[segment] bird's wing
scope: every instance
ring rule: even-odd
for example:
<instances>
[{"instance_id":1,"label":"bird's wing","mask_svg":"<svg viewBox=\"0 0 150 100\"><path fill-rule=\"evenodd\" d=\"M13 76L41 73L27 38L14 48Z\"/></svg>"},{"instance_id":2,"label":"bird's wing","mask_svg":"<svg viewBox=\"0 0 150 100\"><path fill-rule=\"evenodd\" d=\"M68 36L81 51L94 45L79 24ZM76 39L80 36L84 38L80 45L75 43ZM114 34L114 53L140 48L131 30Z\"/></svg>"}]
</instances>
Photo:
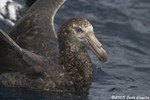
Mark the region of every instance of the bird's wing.
<instances>
[{"instance_id":1,"label":"bird's wing","mask_svg":"<svg viewBox=\"0 0 150 100\"><path fill-rule=\"evenodd\" d=\"M12 71L15 72L25 72L25 71L29 73L30 71L35 72L36 72L37 66L39 66L38 68L40 68L41 67L42 70L42 67L39 65L44 65L44 60L46 60L42 57L24 49L23 49L10 38L6 33L1 30L0 31L0 73L9 72L9 71L12 72Z\"/></svg>"},{"instance_id":2,"label":"bird's wing","mask_svg":"<svg viewBox=\"0 0 150 100\"><path fill-rule=\"evenodd\" d=\"M56 56L58 53L58 46L57 35L54 28L54 18L56 13L64 2L66 1L64 0L39 0L35 2L16 24L10 34L10 36L20 47L25 49L29 51L37 54L43 56L47 57Z\"/></svg>"},{"instance_id":3,"label":"bird's wing","mask_svg":"<svg viewBox=\"0 0 150 100\"><path fill-rule=\"evenodd\" d=\"M0 39L1 43L0 41L1 45L0 44L1 48L3 46L9 46L10 48L11 49L19 53L23 52L22 51L22 49L9 37L6 33L1 30L0 31ZM2 44L3 44L3 45L2 46Z\"/></svg>"},{"instance_id":4,"label":"bird's wing","mask_svg":"<svg viewBox=\"0 0 150 100\"><path fill-rule=\"evenodd\" d=\"M24 64L25 65L23 60L21 59L22 57L20 55L22 51L22 50L9 36L1 30L0 31L0 73L12 71L20 71L18 70L22 69L23 65L21 64Z\"/></svg>"}]
</instances>

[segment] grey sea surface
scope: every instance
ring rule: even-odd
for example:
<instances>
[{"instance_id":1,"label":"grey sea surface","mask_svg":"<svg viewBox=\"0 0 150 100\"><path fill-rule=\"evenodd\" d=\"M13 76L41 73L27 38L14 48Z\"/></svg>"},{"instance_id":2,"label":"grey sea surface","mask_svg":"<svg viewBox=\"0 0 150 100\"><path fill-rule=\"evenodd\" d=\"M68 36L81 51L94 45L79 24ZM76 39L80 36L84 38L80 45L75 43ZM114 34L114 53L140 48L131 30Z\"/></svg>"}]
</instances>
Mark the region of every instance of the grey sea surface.
<instances>
[{"instance_id":1,"label":"grey sea surface","mask_svg":"<svg viewBox=\"0 0 150 100\"><path fill-rule=\"evenodd\" d=\"M22 89L16 89L0 87L0 100L150 100L150 0L68 0L62 7L59 11L56 16L55 22L56 30L68 19L75 16L82 16L86 18L93 24L96 36L102 43L105 49L107 50L109 57L108 61L106 63L102 64L91 51L88 51L92 61L94 68L94 75L93 82L90 89L88 94L86 93L44 93L29 91ZM144 99L138 99L138 97L139 97Z\"/></svg>"}]
</instances>

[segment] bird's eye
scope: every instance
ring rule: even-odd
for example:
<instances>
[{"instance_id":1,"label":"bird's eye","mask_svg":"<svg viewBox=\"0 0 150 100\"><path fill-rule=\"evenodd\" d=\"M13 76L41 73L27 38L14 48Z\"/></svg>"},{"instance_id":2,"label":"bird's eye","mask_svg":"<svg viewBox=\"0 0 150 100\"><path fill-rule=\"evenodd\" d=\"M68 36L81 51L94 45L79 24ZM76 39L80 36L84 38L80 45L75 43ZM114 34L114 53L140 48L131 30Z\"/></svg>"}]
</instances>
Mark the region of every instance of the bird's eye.
<instances>
[{"instance_id":1,"label":"bird's eye","mask_svg":"<svg viewBox=\"0 0 150 100\"><path fill-rule=\"evenodd\" d=\"M76 28L76 32L80 33L78 32L83 32L83 30L79 27Z\"/></svg>"}]
</instances>

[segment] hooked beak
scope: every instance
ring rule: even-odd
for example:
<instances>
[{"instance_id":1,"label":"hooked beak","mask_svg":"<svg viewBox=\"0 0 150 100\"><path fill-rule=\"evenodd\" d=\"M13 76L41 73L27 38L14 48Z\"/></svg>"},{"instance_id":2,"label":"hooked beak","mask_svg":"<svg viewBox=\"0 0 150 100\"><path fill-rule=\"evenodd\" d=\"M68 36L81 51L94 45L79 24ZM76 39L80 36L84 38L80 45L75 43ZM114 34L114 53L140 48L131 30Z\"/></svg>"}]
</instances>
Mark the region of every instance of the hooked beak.
<instances>
[{"instance_id":1,"label":"hooked beak","mask_svg":"<svg viewBox=\"0 0 150 100\"><path fill-rule=\"evenodd\" d=\"M86 38L86 43L89 48L90 46L90 48L98 58L101 62L106 62L107 58L108 58L107 53L102 47L102 45L97 39L95 36L90 34L90 36L89 34Z\"/></svg>"}]
</instances>

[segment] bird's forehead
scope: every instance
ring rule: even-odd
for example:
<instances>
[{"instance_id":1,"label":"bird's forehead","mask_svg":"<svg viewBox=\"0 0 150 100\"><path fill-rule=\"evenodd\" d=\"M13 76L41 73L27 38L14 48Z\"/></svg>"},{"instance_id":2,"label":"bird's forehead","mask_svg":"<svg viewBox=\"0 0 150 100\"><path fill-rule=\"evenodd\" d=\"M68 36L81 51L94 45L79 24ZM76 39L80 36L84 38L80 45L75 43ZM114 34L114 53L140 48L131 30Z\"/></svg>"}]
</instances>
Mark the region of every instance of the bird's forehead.
<instances>
[{"instance_id":1,"label":"bird's forehead","mask_svg":"<svg viewBox=\"0 0 150 100\"><path fill-rule=\"evenodd\" d=\"M74 29L78 27L82 28L83 31L84 29L85 33L87 31L88 32L89 31L93 31L93 27L89 21L84 18L80 17L75 17L77 18L73 18L68 21L67 26L69 29Z\"/></svg>"},{"instance_id":2,"label":"bird's forehead","mask_svg":"<svg viewBox=\"0 0 150 100\"><path fill-rule=\"evenodd\" d=\"M83 19L75 19L72 21L72 25L75 27L76 26L84 27L88 27L90 24L87 20Z\"/></svg>"},{"instance_id":3,"label":"bird's forehead","mask_svg":"<svg viewBox=\"0 0 150 100\"><path fill-rule=\"evenodd\" d=\"M81 20L79 21L75 21L72 23L72 27L77 27L77 26L84 29L93 30L93 26L90 24L91 23L85 20Z\"/></svg>"}]
</instances>

